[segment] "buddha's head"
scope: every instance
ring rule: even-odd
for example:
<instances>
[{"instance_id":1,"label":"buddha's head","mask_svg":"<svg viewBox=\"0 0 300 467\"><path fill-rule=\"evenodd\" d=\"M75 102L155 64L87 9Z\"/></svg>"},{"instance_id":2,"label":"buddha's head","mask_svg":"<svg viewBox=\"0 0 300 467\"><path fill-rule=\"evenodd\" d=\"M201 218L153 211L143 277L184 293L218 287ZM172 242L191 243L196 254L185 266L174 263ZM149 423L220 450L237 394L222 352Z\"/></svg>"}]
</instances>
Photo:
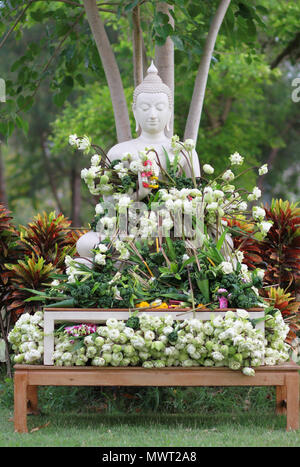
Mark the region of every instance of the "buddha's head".
<instances>
[{"instance_id":1,"label":"buddha's head","mask_svg":"<svg viewBox=\"0 0 300 467\"><path fill-rule=\"evenodd\" d=\"M172 117L173 103L173 98L171 90L167 85L163 83L161 79L158 75L158 71L152 62L151 66L147 69L147 75L140 85L135 88L133 96L133 111L136 123L137 132L140 126L141 130L151 134L159 133L164 131L164 129L169 130L170 121Z\"/></svg>"}]
</instances>

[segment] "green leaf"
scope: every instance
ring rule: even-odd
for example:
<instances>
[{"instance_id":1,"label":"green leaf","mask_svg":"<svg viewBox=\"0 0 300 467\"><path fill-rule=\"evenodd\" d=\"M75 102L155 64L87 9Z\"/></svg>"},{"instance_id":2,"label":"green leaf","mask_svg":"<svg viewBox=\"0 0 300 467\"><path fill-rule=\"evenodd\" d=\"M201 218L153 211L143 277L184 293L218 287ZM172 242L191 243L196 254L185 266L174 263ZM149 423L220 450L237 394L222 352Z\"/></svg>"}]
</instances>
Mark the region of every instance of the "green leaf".
<instances>
[{"instance_id":1,"label":"green leaf","mask_svg":"<svg viewBox=\"0 0 300 467\"><path fill-rule=\"evenodd\" d=\"M228 231L228 229L226 229L222 234L218 240L216 244L216 247L218 251L220 251L225 239L226 235Z\"/></svg>"},{"instance_id":2,"label":"green leaf","mask_svg":"<svg viewBox=\"0 0 300 467\"><path fill-rule=\"evenodd\" d=\"M196 276L196 281L199 289L202 294L207 302L209 302L210 297L209 296L209 280L206 278L200 279L200 278Z\"/></svg>"},{"instance_id":3,"label":"green leaf","mask_svg":"<svg viewBox=\"0 0 300 467\"><path fill-rule=\"evenodd\" d=\"M173 243L170 237L166 237L166 241L168 248L168 252L170 257L172 261L176 261L176 253L174 247L173 248Z\"/></svg>"},{"instance_id":4,"label":"green leaf","mask_svg":"<svg viewBox=\"0 0 300 467\"><path fill-rule=\"evenodd\" d=\"M61 301L49 304L49 305L47 304L46 308L70 308L75 307L75 302L73 298L69 299L68 299Z\"/></svg>"},{"instance_id":5,"label":"green leaf","mask_svg":"<svg viewBox=\"0 0 300 467\"><path fill-rule=\"evenodd\" d=\"M179 36L175 35L171 35L171 38L174 44L177 49L183 51L184 49L184 45L182 40Z\"/></svg>"}]
</instances>

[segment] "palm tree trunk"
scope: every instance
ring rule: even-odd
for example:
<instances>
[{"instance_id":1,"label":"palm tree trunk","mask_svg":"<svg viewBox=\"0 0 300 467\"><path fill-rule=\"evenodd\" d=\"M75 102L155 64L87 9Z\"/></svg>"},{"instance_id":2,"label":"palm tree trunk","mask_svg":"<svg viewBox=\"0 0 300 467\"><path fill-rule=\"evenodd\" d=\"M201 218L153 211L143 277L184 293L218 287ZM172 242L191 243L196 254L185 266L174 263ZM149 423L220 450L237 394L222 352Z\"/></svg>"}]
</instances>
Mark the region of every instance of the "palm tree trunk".
<instances>
[{"instance_id":1,"label":"palm tree trunk","mask_svg":"<svg viewBox=\"0 0 300 467\"><path fill-rule=\"evenodd\" d=\"M99 13L96 0L84 0L84 5L88 21L100 56L107 81L110 91L113 108L114 112L118 142L122 142L131 139L131 131L128 110L121 78L118 66L110 43L107 36L104 25Z\"/></svg>"},{"instance_id":2,"label":"palm tree trunk","mask_svg":"<svg viewBox=\"0 0 300 467\"><path fill-rule=\"evenodd\" d=\"M198 70L194 86L194 89L186 125L184 136L185 139L190 138L196 142L197 140L203 105L206 86L211 60L217 37L225 15L230 4L230 0L221 0L210 26L205 45L202 58Z\"/></svg>"},{"instance_id":3,"label":"palm tree trunk","mask_svg":"<svg viewBox=\"0 0 300 467\"><path fill-rule=\"evenodd\" d=\"M158 70L159 75L164 83L169 86L172 92L174 103L174 44L171 38L168 37L164 45L160 46L156 46L155 51L155 64ZM169 22L174 29L174 20L172 16L168 10L175 8L163 2L157 4L157 10L169 16ZM169 136L173 136L174 116L174 108L173 111L173 116L170 123L170 130L165 133Z\"/></svg>"},{"instance_id":4,"label":"palm tree trunk","mask_svg":"<svg viewBox=\"0 0 300 467\"><path fill-rule=\"evenodd\" d=\"M133 10L132 14L133 30L132 36L133 48L133 53L134 75L134 85L135 87L141 83L143 79L143 43L142 32L140 22L140 8L138 4Z\"/></svg>"}]
</instances>

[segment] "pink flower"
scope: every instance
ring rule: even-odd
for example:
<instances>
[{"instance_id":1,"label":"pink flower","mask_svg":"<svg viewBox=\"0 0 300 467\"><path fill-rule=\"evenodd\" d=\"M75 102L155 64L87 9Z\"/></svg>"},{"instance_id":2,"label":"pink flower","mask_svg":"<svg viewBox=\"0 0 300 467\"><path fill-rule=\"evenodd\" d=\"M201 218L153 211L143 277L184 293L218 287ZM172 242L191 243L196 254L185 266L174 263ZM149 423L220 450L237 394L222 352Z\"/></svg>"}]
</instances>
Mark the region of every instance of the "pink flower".
<instances>
[{"instance_id":1,"label":"pink flower","mask_svg":"<svg viewBox=\"0 0 300 467\"><path fill-rule=\"evenodd\" d=\"M219 308L222 309L227 308L228 306L228 301L226 297L222 296L220 297L219 298Z\"/></svg>"}]
</instances>

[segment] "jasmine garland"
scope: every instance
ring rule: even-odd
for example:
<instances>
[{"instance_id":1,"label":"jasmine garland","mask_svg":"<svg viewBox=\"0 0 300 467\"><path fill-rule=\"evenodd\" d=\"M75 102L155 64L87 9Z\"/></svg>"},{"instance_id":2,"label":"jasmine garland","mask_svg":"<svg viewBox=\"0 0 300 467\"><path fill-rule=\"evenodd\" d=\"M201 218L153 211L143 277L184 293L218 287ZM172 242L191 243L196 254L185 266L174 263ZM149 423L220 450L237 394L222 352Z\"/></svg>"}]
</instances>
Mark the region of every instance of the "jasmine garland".
<instances>
[{"instance_id":1,"label":"jasmine garland","mask_svg":"<svg viewBox=\"0 0 300 467\"><path fill-rule=\"evenodd\" d=\"M186 367L193 366L220 366L242 371L246 375L255 375L255 367L261 365L276 365L289 359L289 345L284 342L289 330L278 310L266 311L265 318L265 335L253 326L247 311L241 309L236 312L228 311L223 318L212 313L209 322L193 318L177 321L171 313L156 317L146 313L140 313L135 317L136 325L134 329L129 325L129 321L120 321L112 318L100 325L88 325L66 326L55 333L55 348L53 356L54 365L63 366L81 366L85 365L102 366L141 366L147 368L178 366ZM14 363L41 364L43 357L43 312L37 312L33 315L23 314L16 323L8 338L14 352Z\"/></svg>"}]
</instances>

